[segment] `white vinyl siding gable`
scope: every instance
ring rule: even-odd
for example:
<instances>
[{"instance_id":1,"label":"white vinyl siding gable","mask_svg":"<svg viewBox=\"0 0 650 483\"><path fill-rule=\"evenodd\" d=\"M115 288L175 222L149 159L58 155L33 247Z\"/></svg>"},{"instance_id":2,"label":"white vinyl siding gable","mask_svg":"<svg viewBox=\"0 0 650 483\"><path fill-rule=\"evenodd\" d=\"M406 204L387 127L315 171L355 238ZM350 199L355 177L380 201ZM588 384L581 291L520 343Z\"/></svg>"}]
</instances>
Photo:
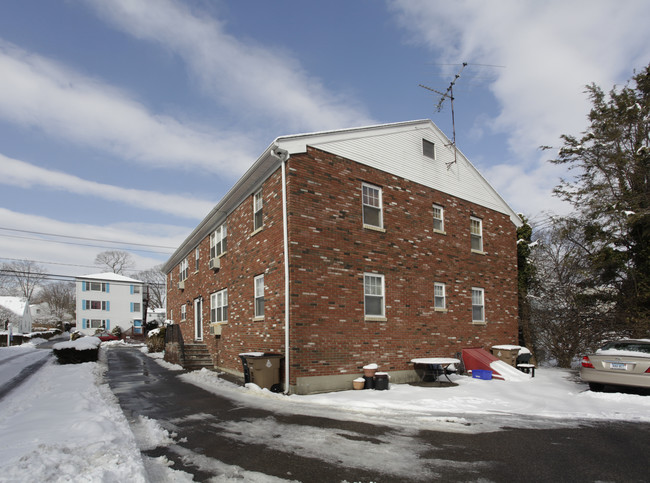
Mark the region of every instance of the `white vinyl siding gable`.
<instances>
[{"instance_id":1,"label":"white vinyl siding gable","mask_svg":"<svg viewBox=\"0 0 650 483\"><path fill-rule=\"evenodd\" d=\"M515 225L519 226L521 222L517 215L462 153L459 149L456 154L457 162L454 162L454 148L448 138L430 121L422 121L376 127L349 133L334 133L309 139L308 145L325 151L418 183L441 192L466 200L508 215ZM435 144L435 162L430 158L423 155L423 140L426 136L427 141ZM294 146L290 145L292 137L288 136L287 146L294 149L299 149L301 139L297 138Z\"/></svg>"}]
</instances>

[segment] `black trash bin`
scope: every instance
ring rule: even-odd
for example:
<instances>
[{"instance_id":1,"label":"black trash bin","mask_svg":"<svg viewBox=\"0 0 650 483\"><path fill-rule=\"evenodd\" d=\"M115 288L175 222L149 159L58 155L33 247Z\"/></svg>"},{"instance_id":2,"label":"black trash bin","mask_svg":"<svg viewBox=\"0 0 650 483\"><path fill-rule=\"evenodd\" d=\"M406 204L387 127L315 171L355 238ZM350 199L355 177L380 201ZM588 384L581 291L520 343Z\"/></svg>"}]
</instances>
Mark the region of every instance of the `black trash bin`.
<instances>
[{"instance_id":1,"label":"black trash bin","mask_svg":"<svg viewBox=\"0 0 650 483\"><path fill-rule=\"evenodd\" d=\"M283 354L260 352L248 352L239 354L242 361L244 372L245 383L253 383L262 388L266 388L273 392L282 392L281 377L281 372L282 362L284 358Z\"/></svg>"},{"instance_id":2,"label":"black trash bin","mask_svg":"<svg viewBox=\"0 0 650 483\"><path fill-rule=\"evenodd\" d=\"M377 372L375 375L375 390L388 390L389 388L389 377L387 373L381 372Z\"/></svg>"}]
</instances>

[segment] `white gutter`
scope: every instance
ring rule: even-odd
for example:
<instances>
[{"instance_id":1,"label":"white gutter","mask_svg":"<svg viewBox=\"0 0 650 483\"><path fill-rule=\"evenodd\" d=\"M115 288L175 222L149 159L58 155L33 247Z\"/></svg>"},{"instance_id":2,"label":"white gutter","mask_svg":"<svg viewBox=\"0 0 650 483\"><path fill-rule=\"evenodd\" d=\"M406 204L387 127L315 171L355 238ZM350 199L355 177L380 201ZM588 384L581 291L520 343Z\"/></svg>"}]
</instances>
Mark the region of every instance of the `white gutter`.
<instances>
[{"instance_id":1,"label":"white gutter","mask_svg":"<svg viewBox=\"0 0 650 483\"><path fill-rule=\"evenodd\" d=\"M290 156L288 151L280 148L276 144L271 150L271 155L275 157L281 161L282 187L283 238L284 252L284 266L285 288L284 286L285 298L284 302L285 308L285 376L284 391L286 395L290 393L290 336L289 330L290 328L290 305L289 263L288 219L287 210L286 163Z\"/></svg>"}]
</instances>

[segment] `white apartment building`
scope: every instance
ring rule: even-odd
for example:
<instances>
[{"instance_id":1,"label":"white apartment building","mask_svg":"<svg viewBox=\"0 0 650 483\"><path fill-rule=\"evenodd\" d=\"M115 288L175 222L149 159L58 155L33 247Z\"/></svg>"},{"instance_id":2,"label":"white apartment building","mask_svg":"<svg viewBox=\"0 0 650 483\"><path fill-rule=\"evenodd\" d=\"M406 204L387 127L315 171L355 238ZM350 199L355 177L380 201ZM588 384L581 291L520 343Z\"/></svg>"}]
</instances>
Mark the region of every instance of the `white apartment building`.
<instances>
[{"instance_id":1,"label":"white apartment building","mask_svg":"<svg viewBox=\"0 0 650 483\"><path fill-rule=\"evenodd\" d=\"M132 278L110 272L76 277L76 320L77 330L87 335L93 335L99 328L110 332L117 326L121 327L123 333L133 327L133 334L143 334L143 282Z\"/></svg>"}]
</instances>

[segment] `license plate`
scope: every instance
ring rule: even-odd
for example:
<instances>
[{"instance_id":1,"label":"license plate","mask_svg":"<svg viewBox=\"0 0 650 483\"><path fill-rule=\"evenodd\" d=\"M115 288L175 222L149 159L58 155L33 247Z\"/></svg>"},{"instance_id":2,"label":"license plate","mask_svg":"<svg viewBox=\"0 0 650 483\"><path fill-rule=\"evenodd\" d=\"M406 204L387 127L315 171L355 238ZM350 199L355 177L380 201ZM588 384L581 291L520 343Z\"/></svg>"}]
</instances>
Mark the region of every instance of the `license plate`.
<instances>
[{"instance_id":1,"label":"license plate","mask_svg":"<svg viewBox=\"0 0 650 483\"><path fill-rule=\"evenodd\" d=\"M616 363L612 362L611 364L610 362L610 368L614 370L626 370L626 364L624 363Z\"/></svg>"}]
</instances>

